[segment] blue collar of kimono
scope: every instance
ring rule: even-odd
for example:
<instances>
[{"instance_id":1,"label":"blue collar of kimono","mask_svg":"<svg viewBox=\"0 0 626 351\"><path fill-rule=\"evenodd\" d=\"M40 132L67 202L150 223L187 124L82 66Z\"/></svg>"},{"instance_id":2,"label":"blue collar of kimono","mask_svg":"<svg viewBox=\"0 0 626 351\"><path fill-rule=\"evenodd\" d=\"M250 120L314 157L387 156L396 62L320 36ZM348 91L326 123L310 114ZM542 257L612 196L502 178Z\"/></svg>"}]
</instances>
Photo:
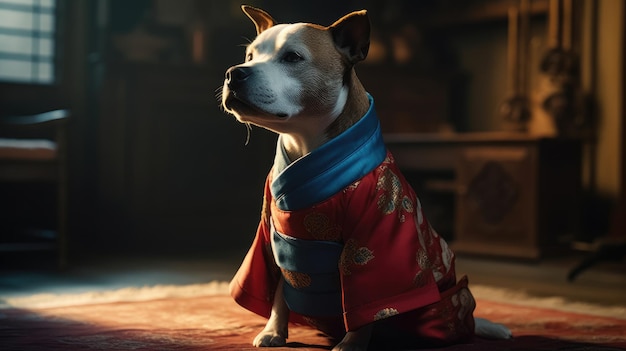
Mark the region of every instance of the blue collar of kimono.
<instances>
[{"instance_id":1,"label":"blue collar of kimono","mask_svg":"<svg viewBox=\"0 0 626 351\"><path fill-rule=\"evenodd\" d=\"M373 98L368 94L370 106L367 112L358 122L342 133L308 154L293 162L288 159L280 137L278 140L276 156L274 161L273 178L271 185L271 192L278 208L285 211L303 209L324 201L370 172L383 162L386 156L386 148L383 141L379 120L375 111Z\"/></svg>"}]
</instances>

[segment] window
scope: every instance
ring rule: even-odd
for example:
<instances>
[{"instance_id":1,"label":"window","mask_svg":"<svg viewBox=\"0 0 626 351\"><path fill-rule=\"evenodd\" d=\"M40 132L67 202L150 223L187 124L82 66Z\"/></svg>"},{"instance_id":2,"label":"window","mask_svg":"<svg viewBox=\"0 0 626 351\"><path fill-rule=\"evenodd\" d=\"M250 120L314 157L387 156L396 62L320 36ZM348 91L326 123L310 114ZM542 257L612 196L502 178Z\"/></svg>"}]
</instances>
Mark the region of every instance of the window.
<instances>
[{"instance_id":1,"label":"window","mask_svg":"<svg viewBox=\"0 0 626 351\"><path fill-rule=\"evenodd\" d=\"M55 65L55 20L56 0L0 0L0 81L31 84L52 84L56 82Z\"/></svg>"}]
</instances>

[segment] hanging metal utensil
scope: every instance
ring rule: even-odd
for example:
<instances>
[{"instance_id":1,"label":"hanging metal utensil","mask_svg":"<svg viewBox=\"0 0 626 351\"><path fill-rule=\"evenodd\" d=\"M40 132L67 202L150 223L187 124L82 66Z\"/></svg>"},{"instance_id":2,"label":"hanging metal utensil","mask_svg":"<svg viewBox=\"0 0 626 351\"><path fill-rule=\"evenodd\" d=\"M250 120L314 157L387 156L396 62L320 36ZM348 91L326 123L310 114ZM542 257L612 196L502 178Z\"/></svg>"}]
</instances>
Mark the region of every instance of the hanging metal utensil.
<instances>
[{"instance_id":1,"label":"hanging metal utensil","mask_svg":"<svg viewBox=\"0 0 626 351\"><path fill-rule=\"evenodd\" d=\"M541 104L542 107L554 121L559 134L567 132L575 118L575 112L574 103L576 92L575 79L576 81L578 63L572 47L573 0L550 0L549 12L548 49L541 62L540 71L547 83L543 86L546 92Z\"/></svg>"},{"instance_id":2,"label":"hanging metal utensil","mask_svg":"<svg viewBox=\"0 0 626 351\"><path fill-rule=\"evenodd\" d=\"M528 88L527 84L528 80L528 50L529 24L530 5L529 0L520 0L518 7L510 7L508 15L508 70L509 96L500 107L500 113L503 119L511 124L514 129L522 131L526 129L526 124L531 115L529 100L527 96Z\"/></svg>"}]
</instances>

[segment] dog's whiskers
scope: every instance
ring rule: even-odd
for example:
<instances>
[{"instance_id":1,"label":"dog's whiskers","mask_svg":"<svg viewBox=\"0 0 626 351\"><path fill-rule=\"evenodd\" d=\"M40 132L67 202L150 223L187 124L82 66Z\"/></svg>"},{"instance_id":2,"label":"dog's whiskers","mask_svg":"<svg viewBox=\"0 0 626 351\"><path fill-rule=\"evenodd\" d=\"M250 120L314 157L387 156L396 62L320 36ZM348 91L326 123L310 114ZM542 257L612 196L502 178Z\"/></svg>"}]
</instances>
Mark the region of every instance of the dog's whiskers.
<instances>
[{"instance_id":1,"label":"dog's whiskers","mask_svg":"<svg viewBox=\"0 0 626 351\"><path fill-rule=\"evenodd\" d=\"M221 86L215 90L215 94L217 99L220 103L219 105L221 110L225 112L226 112L225 108L221 102L223 94L223 86ZM245 124L247 132L245 143L246 147L249 143L251 138L251 133L252 127L250 123L246 122L243 124Z\"/></svg>"},{"instance_id":2,"label":"dog's whiskers","mask_svg":"<svg viewBox=\"0 0 626 351\"><path fill-rule=\"evenodd\" d=\"M219 103L220 109L223 111L225 111L225 109L222 103L223 91L223 86L221 86L215 90L215 96L217 100Z\"/></svg>"},{"instance_id":3,"label":"dog's whiskers","mask_svg":"<svg viewBox=\"0 0 626 351\"><path fill-rule=\"evenodd\" d=\"M245 143L245 145L246 147L249 143L251 136L252 125L248 122L243 123L245 124L247 131L247 135Z\"/></svg>"}]
</instances>

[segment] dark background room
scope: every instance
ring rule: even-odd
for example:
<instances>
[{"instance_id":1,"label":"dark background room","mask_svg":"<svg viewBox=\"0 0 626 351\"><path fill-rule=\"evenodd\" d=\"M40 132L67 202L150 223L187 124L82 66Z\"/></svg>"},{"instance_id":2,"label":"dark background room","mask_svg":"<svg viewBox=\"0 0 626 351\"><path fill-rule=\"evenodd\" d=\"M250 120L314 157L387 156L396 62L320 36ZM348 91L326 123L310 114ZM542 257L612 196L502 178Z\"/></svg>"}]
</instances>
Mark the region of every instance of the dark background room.
<instances>
[{"instance_id":1,"label":"dark background room","mask_svg":"<svg viewBox=\"0 0 626 351\"><path fill-rule=\"evenodd\" d=\"M251 244L259 219L264 181L274 159L276 135L255 126L250 131L221 108L219 96L227 68L244 60L244 46L254 38L254 26L240 9L240 1L164 0L0 0L0 266L4 277L43 271L56 278L92 266L105 275L107 267L126 268L119 262L139 261L158 266L193 258L195 270L202 272L211 264L225 263L223 279L227 280ZM545 278L533 274L552 266L565 284L567 274L588 257L598 258L589 269L619 276L605 290L615 289L615 299L623 303L626 227L623 203L626 199L625 97L626 5L616 0L572 0L556 10L551 0L388 0L312 1L252 0L247 3L265 9L280 22L315 22L326 26L350 11L367 8L373 25L369 58L357 66L357 73L376 102L386 142L417 193L434 228L449 242L467 269L481 271L483 281L505 285L511 280L496 281L513 265L523 271L526 286Z\"/></svg>"}]
</instances>

